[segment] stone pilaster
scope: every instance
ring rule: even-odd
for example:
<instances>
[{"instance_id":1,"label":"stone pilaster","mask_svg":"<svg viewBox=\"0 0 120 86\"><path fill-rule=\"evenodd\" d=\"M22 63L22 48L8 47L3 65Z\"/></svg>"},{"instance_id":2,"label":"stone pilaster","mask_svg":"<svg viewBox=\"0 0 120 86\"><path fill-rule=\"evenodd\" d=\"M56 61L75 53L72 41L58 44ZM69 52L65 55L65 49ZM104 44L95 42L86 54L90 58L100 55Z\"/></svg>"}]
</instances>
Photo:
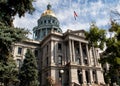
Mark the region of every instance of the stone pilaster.
<instances>
[{"instance_id":1,"label":"stone pilaster","mask_svg":"<svg viewBox=\"0 0 120 86\"><path fill-rule=\"evenodd\" d=\"M53 53L54 49L54 43L55 42L51 41L51 64L55 63L54 62L54 51Z\"/></svg>"},{"instance_id":2,"label":"stone pilaster","mask_svg":"<svg viewBox=\"0 0 120 86\"><path fill-rule=\"evenodd\" d=\"M75 68L71 69L70 68L71 75L70 80L71 78L71 83L75 83L74 82L78 84L79 84L78 79L77 69L73 69Z\"/></svg>"},{"instance_id":3,"label":"stone pilaster","mask_svg":"<svg viewBox=\"0 0 120 86\"><path fill-rule=\"evenodd\" d=\"M96 70L97 80L98 84L103 83L104 85L104 81L103 72L100 70Z\"/></svg>"},{"instance_id":4,"label":"stone pilaster","mask_svg":"<svg viewBox=\"0 0 120 86\"><path fill-rule=\"evenodd\" d=\"M57 42L55 40L54 45L54 60L56 64L57 62L57 55L58 57L57 52Z\"/></svg>"}]
</instances>

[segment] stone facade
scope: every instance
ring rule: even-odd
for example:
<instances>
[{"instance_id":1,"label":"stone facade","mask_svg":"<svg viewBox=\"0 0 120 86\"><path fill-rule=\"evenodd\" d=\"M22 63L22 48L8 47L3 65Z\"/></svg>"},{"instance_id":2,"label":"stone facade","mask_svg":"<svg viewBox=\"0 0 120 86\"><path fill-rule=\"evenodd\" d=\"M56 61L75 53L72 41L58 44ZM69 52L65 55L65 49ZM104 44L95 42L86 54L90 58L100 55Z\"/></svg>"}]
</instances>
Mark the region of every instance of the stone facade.
<instances>
[{"instance_id":1,"label":"stone facade","mask_svg":"<svg viewBox=\"0 0 120 86\"><path fill-rule=\"evenodd\" d=\"M62 34L56 32L52 32L42 41L41 42L41 48L42 52L41 60L43 63L41 66L42 81L41 81L42 86L46 86L47 80L48 79L44 77L51 77L52 80L57 83L62 82L62 85L67 86L71 86L71 83L83 84L85 85L90 84L90 85L95 83L97 84L104 83L102 69L101 70L101 66L98 62L99 56L98 50L94 48L92 48L88 49L88 42L89 41L85 40L84 32L83 30L73 31L68 30L68 31ZM63 71L61 74L61 70Z\"/></svg>"},{"instance_id":2,"label":"stone facade","mask_svg":"<svg viewBox=\"0 0 120 86\"><path fill-rule=\"evenodd\" d=\"M44 29L38 22L38 26L33 29L33 31L36 37L34 39L37 41L31 40L27 40L21 43L16 43L13 48L13 54L17 63L19 67L21 63L19 62L20 60L23 61L25 52L27 48L31 48L35 53L36 57L37 57L38 61L40 76L40 86L48 86L48 83L53 84L59 84L63 86L73 86L73 84L86 86L89 85L104 83L103 74L101 66L98 62L98 60L100 57L97 49L93 47L89 48L88 46L88 42L85 38L85 31L83 30L75 30L77 31L68 30L64 33L62 33L62 31L59 27L59 25L58 24L56 28L56 24L46 25L44 23ZM49 20L48 15L51 19L55 18L55 21L59 22L55 16L53 12L52 13L50 8L51 6L52 5L48 5L47 10L44 14L42 14L39 20L40 21L47 21ZM45 31L46 34L43 36L40 35L44 33L40 31L44 31ZM48 26L50 31L47 31L49 29L45 29L48 28ZM45 17L44 19L42 18ZM17 60L20 59L19 61Z\"/></svg>"}]
</instances>

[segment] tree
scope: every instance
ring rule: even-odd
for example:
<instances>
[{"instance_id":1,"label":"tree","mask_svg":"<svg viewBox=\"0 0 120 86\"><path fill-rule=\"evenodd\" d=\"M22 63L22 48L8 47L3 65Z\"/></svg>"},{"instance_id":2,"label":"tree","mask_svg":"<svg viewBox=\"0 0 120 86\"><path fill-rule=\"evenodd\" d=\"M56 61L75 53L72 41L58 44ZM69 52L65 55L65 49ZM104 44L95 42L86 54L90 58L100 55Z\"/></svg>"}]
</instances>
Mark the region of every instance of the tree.
<instances>
[{"instance_id":1,"label":"tree","mask_svg":"<svg viewBox=\"0 0 120 86\"><path fill-rule=\"evenodd\" d=\"M19 42L25 39L26 39L26 34L28 34L28 31L23 30L25 29L18 28L14 28L13 25L14 16L17 15L20 17L24 16L24 15L26 12L31 13L34 11L34 6L33 8L32 2L35 0L0 0L0 83L5 85L6 86L11 86L9 85L14 84L18 82L17 76L18 72L17 68L16 70L16 65L11 52L12 50L12 45L17 42Z\"/></svg>"},{"instance_id":2,"label":"tree","mask_svg":"<svg viewBox=\"0 0 120 86\"><path fill-rule=\"evenodd\" d=\"M103 49L104 48L104 44L106 39L106 31L102 29L99 29L93 22L90 27L90 30L89 31L85 33L86 37L86 39L87 39L89 43L89 47L93 47Z\"/></svg>"},{"instance_id":3,"label":"tree","mask_svg":"<svg viewBox=\"0 0 120 86\"><path fill-rule=\"evenodd\" d=\"M19 78L20 80L20 86L38 86L38 72L36 59L31 50L29 49L28 48L26 55L25 53L25 58L22 66L20 70Z\"/></svg>"},{"instance_id":4,"label":"tree","mask_svg":"<svg viewBox=\"0 0 120 86\"><path fill-rule=\"evenodd\" d=\"M32 2L35 0L0 0L0 22L1 22L8 26L13 26L13 24L14 16L18 14L19 17L25 16L23 15L27 12L31 14L35 9L34 8L32 4Z\"/></svg>"},{"instance_id":5,"label":"tree","mask_svg":"<svg viewBox=\"0 0 120 86\"><path fill-rule=\"evenodd\" d=\"M8 58L9 56L9 60L7 62L3 61L0 61L0 81L3 85L4 83L4 86L8 86L17 84L19 81L17 78L18 72L16 65L13 59L11 58L13 58L11 54L11 57L9 54Z\"/></svg>"},{"instance_id":6,"label":"tree","mask_svg":"<svg viewBox=\"0 0 120 86\"><path fill-rule=\"evenodd\" d=\"M120 83L117 82L119 82L120 82L120 77L119 79L120 75L120 26L117 22L113 21L111 21L111 28L110 26L109 31L113 33L114 35L115 36L106 39L106 48L102 55L103 58L100 59L100 61L102 64L106 63L110 64L110 65L109 69L108 74L110 78L112 83L115 83L116 82L120 85Z\"/></svg>"},{"instance_id":7,"label":"tree","mask_svg":"<svg viewBox=\"0 0 120 86\"><path fill-rule=\"evenodd\" d=\"M14 60L13 59L12 52L11 54L12 50L12 45L17 42L19 41L19 42L24 39L26 39L27 30L26 32L24 29L9 27L10 26L5 26L5 25L1 23L0 28L0 82L6 86L11 86L9 85L14 84L18 82L19 80L17 79L18 73L18 71Z\"/></svg>"}]
</instances>

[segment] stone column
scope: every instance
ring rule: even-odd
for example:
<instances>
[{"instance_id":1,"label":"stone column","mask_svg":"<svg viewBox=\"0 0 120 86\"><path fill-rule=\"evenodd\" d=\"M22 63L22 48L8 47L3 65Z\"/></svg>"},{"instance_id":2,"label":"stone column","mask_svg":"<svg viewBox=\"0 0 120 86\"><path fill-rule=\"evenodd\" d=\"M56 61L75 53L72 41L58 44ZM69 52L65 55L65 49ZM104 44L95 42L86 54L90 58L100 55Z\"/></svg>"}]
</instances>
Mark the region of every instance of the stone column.
<instances>
[{"instance_id":1,"label":"stone column","mask_svg":"<svg viewBox=\"0 0 120 86\"><path fill-rule=\"evenodd\" d=\"M84 65L83 60L83 54L82 49L81 42L79 42L79 47L80 55L81 65Z\"/></svg>"},{"instance_id":2,"label":"stone column","mask_svg":"<svg viewBox=\"0 0 120 86\"><path fill-rule=\"evenodd\" d=\"M99 61L98 63L98 59L100 59L100 55L99 54L98 49L94 49L96 50L96 54L97 66L100 66L101 68Z\"/></svg>"},{"instance_id":3,"label":"stone column","mask_svg":"<svg viewBox=\"0 0 120 86\"><path fill-rule=\"evenodd\" d=\"M95 65L97 66L97 57L96 48L94 48L95 58L95 63L96 61Z\"/></svg>"},{"instance_id":4,"label":"stone column","mask_svg":"<svg viewBox=\"0 0 120 86\"><path fill-rule=\"evenodd\" d=\"M83 78L82 76L83 80L83 86L86 85L86 76L85 71L86 70L82 69L82 74Z\"/></svg>"},{"instance_id":5,"label":"stone column","mask_svg":"<svg viewBox=\"0 0 120 86\"><path fill-rule=\"evenodd\" d=\"M93 84L93 74L91 69L90 72L90 83Z\"/></svg>"},{"instance_id":6,"label":"stone column","mask_svg":"<svg viewBox=\"0 0 120 86\"><path fill-rule=\"evenodd\" d=\"M93 48L93 52L94 56L93 54L94 60L94 64L96 67L96 56L95 49L96 48L92 47Z\"/></svg>"},{"instance_id":7,"label":"stone column","mask_svg":"<svg viewBox=\"0 0 120 86\"><path fill-rule=\"evenodd\" d=\"M86 48L87 58L88 65L90 65L90 59L88 47L88 44L86 44Z\"/></svg>"},{"instance_id":8,"label":"stone column","mask_svg":"<svg viewBox=\"0 0 120 86\"><path fill-rule=\"evenodd\" d=\"M69 58L71 63L72 61L72 54L71 51L72 53L71 46L71 40L69 40Z\"/></svg>"},{"instance_id":9,"label":"stone column","mask_svg":"<svg viewBox=\"0 0 120 86\"><path fill-rule=\"evenodd\" d=\"M92 67L94 63L93 61L94 61L92 53L92 48L90 48L89 52L90 64Z\"/></svg>"},{"instance_id":10,"label":"stone column","mask_svg":"<svg viewBox=\"0 0 120 86\"><path fill-rule=\"evenodd\" d=\"M72 59L73 63L75 63L75 51L74 44L74 40L72 40L72 54L73 52Z\"/></svg>"}]
</instances>

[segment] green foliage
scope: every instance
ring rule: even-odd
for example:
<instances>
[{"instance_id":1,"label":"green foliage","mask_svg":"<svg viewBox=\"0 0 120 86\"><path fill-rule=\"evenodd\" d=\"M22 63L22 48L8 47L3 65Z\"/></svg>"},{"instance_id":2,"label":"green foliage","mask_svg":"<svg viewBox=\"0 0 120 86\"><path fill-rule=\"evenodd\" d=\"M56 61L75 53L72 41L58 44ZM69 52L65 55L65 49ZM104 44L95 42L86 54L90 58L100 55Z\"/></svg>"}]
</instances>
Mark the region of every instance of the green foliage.
<instances>
[{"instance_id":1,"label":"green foliage","mask_svg":"<svg viewBox=\"0 0 120 86\"><path fill-rule=\"evenodd\" d=\"M0 25L0 53L2 53L4 55L10 52L12 47L12 44L16 42L19 42L26 39L26 37L27 39L26 34L28 34L28 31L23 30L25 29L15 28L3 25Z\"/></svg>"},{"instance_id":2,"label":"green foliage","mask_svg":"<svg viewBox=\"0 0 120 86\"><path fill-rule=\"evenodd\" d=\"M100 29L94 24L92 24L90 28L90 31L85 33L86 37L87 41L88 39L89 45L90 47L94 46L94 47L102 49L104 48L104 43L106 40L106 31L102 29Z\"/></svg>"},{"instance_id":3,"label":"green foliage","mask_svg":"<svg viewBox=\"0 0 120 86\"><path fill-rule=\"evenodd\" d=\"M2 22L0 25L0 82L4 83L5 86L10 86L10 84L14 84L20 81L17 79L18 71L17 72L15 61L13 60L13 56L11 54L12 49L12 45L17 42L19 42L27 38L26 35L26 34L29 32L24 30L24 29L9 27L10 26L5 26Z\"/></svg>"},{"instance_id":4,"label":"green foliage","mask_svg":"<svg viewBox=\"0 0 120 86\"><path fill-rule=\"evenodd\" d=\"M109 72L109 76L111 79L112 84L114 82L118 82L118 79L116 79L120 77L120 25L114 21L111 21L111 26L109 30L110 32L114 33L114 36L106 39L106 48L102 55L102 58L100 59L100 63L105 64L103 63L107 63L106 62L110 64Z\"/></svg>"},{"instance_id":5,"label":"green foliage","mask_svg":"<svg viewBox=\"0 0 120 86\"><path fill-rule=\"evenodd\" d=\"M31 50L29 49L28 48L26 55L25 53L25 58L22 66L20 70L20 75L19 76L20 82L20 86L38 86L38 72L36 59Z\"/></svg>"},{"instance_id":6,"label":"green foliage","mask_svg":"<svg viewBox=\"0 0 120 86\"><path fill-rule=\"evenodd\" d=\"M8 58L6 62L4 59L0 60L0 82L4 83L5 86L15 85L15 84L19 82L18 78L17 80L18 72L14 59L13 61L13 57L10 53L8 56L5 56ZM0 56L1 58L1 54Z\"/></svg>"},{"instance_id":7,"label":"green foliage","mask_svg":"<svg viewBox=\"0 0 120 86\"><path fill-rule=\"evenodd\" d=\"M113 21L111 21L111 27L109 29L110 32L114 34L114 36L109 38L106 37L106 31L98 28L95 24L92 24L90 28L90 31L88 32L86 32L86 39L88 40L90 48L91 47L93 47L103 49L105 44L106 44L106 48L104 52L102 53L102 57L99 61L101 64L102 62L102 65L106 63L109 63L110 65L109 72L108 70L107 75L105 71L105 82L107 83L109 82L109 78L110 78L112 83L115 82L117 82L119 77L120 77L120 26L117 22Z\"/></svg>"},{"instance_id":8,"label":"green foliage","mask_svg":"<svg viewBox=\"0 0 120 86\"><path fill-rule=\"evenodd\" d=\"M16 69L16 65L14 59L13 61L13 56L11 55L12 49L12 45L17 42L19 42L27 38L26 35L27 33L28 35L28 31L23 30L25 29L16 28L12 27L13 25L14 16L18 15L20 17L25 16L23 15L27 12L31 14L34 10L34 8L32 4L32 2L35 0L0 0L0 83L3 83L4 85L5 86L10 86L15 84L19 82L17 75L18 75L18 70Z\"/></svg>"},{"instance_id":9,"label":"green foliage","mask_svg":"<svg viewBox=\"0 0 120 86\"><path fill-rule=\"evenodd\" d=\"M32 4L32 2L35 0L0 0L0 21L4 23L4 24L8 26L8 25L11 26L14 24L12 23L14 19L14 17L17 13L19 17L24 16L25 13L27 12L31 14L31 13L35 10Z\"/></svg>"}]
</instances>

